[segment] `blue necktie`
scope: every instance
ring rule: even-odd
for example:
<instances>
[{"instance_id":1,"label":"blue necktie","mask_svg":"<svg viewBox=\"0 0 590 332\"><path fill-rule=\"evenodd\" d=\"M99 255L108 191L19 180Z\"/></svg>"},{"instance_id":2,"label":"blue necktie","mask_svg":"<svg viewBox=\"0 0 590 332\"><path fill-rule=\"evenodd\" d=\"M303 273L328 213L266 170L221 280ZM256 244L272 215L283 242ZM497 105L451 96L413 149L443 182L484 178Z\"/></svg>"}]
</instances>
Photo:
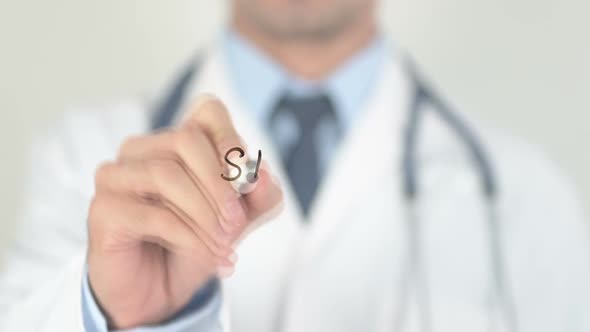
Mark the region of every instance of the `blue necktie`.
<instances>
[{"instance_id":1,"label":"blue necktie","mask_svg":"<svg viewBox=\"0 0 590 332\"><path fill-rule=\"evenodd\" d=\"M271 133L275 136L284 135L277 126L280 120L287 118L292 120L296 127L296 139L286 147L288 151L282 151L283 163L287 171L288 176L304 214L307 216L318 186L320 182L321 173L319 167L317 143L319 124L326 121L335 121L334 108L328 96L323 94L307 97L294 97L288 96L281 98L270 119ZM273 137L277 142L279 137ZM278 148L286 148L281 146Z\"/></svg>"}]
</instances>

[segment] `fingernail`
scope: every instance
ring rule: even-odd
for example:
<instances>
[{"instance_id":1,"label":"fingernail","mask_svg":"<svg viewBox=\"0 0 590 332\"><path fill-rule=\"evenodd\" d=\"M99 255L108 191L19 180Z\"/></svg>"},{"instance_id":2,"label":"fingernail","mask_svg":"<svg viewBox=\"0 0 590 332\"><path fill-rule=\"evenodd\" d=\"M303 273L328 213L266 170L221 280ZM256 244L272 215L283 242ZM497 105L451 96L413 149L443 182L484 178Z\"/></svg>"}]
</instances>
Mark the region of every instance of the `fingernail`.
<instances>
[{"instance_id":1,"label":"fingernail","mask_svg":"<svg viewBox=\"0 0 590 332\"><path fill-rule=\"evenodd\" d=\"M232 267L224 266L219 266L217 269L217 273L218 277L222 278L226 278L231 276L232 274L233 276L234 270L235 270L233 266Z\"/></svg>"}]
</instances>

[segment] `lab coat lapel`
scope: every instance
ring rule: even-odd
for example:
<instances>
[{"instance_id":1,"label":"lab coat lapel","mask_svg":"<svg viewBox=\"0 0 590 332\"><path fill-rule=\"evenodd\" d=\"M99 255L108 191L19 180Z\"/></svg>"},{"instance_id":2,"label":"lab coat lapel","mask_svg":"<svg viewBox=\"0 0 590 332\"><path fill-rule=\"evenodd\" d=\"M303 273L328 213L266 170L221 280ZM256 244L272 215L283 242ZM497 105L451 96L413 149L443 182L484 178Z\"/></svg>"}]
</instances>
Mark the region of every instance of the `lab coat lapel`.
<instances>
[{"instance_id":1,"label":"lab coat lapel","mask_svg":"<svg viewBox=\"0 0 590 332\"><path fill-rule=\"evenodd\" d=\"M389 60L376 83L376 88L364 106L362 106L363 114L342 143L323 182L319 188L317 197L312 207L310 217L309 232L303 242L302 263L309 262L321 251L324 244L329 243L330 237L335 235L338 229L353 221L350 215L355 206L354 201L360 197L380 194L369 186L381 177L387 186L399 183L392 175L397 176L401 143L401 129L409 104L409 96L412 87L399 61Z\"/></svg>"}]
</instances>

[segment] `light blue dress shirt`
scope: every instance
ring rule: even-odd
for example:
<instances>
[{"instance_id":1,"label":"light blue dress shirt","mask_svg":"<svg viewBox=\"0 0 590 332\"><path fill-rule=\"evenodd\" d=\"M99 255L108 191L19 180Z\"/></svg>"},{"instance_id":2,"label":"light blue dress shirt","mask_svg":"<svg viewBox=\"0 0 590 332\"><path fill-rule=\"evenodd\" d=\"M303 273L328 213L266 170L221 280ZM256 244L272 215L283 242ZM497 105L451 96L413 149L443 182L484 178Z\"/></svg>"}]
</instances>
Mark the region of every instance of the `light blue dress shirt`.
<instances>
[{"instance_id":1,"label":"light blue dress shirt","mask_svg":"<svg viewBox=\"0 0 590 332\"><path fill-rule=\"evenodd\" d=\"M233 87L243 101L247 112L251 112L262 128L267 128L271 113L281 97L287 94L294 96L311 96L317 94L327 94L332 102L338 123L329 123L321 124L323 130L318 130L321 134L316 138L319 153L320 171L327 168L338 139L350 129L358 118L370 91L376 83L376 78L388 53L381 37L377 37L364 49L343 64L324 80L318 81L309 81L293 75L252 44L234 32L229 31L223 37L222 46ZM138 328L131 330L137 332L155 332L220 331L218 319L221 303L221 298L217 282L211 282L194 296L189 305L167 323L157 326ZM108 332L107 323L94 298L86 276L82 285L82 298L83 320L87 332ZM287 151L289 146L298 140L298 133L292 119L281 119L279 128L272 136L277 138L278 151ZM335 135L335 128L339 129L339 135Z\"/></svg>"},{"instance_id":2,"label":"light blue dress shirt","mask_svg":"<svg viewBox=\"0 0 590 332\"><path fill-rule=\"evenodd\" d=\"M286 95L301 97L326 94L332 102L338 123L319 123L318 137L315 137L318 154L320 172L326 170L332 157L339 138L346 134L362 110L368 94L372 89L379 71L388 52L381 36L377 37L362 50L340 66L326 78L320 81L310 81L293 75L254 45L232 32L225 34L224 45L226 60L234 89L244 102L247 109L262 128L267 129L272 113L280 98ZM274 139L278 152L288 153L299 138L297 130L296 119L279 119L278 125L269 129L277 131L268 133Z\"/></svg>"}]
</instances>

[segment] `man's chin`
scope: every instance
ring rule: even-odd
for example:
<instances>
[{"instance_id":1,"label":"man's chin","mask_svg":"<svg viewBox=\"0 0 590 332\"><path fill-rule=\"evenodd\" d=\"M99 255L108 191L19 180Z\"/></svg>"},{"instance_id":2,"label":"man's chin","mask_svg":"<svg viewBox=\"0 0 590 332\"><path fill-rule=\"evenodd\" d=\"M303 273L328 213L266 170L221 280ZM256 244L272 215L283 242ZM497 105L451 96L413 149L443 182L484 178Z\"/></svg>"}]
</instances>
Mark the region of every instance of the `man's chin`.
<instances>
[{"instance_id":1,"label":"man's chin","mask_svg":"<svg viewBox=\"0 0 590 332\"><path fill-rule=\"evenodd\" d=\"M299 16L292 16L280 21L276 19L263 21L259 20L257 24L263 33L270 36L275 39L286 41L323 41L331 39L343 32L351 24L350 20L328 21L322 21L316 22L312 21L308 18L303 17Z\"/></svg>"}]
</instances>

